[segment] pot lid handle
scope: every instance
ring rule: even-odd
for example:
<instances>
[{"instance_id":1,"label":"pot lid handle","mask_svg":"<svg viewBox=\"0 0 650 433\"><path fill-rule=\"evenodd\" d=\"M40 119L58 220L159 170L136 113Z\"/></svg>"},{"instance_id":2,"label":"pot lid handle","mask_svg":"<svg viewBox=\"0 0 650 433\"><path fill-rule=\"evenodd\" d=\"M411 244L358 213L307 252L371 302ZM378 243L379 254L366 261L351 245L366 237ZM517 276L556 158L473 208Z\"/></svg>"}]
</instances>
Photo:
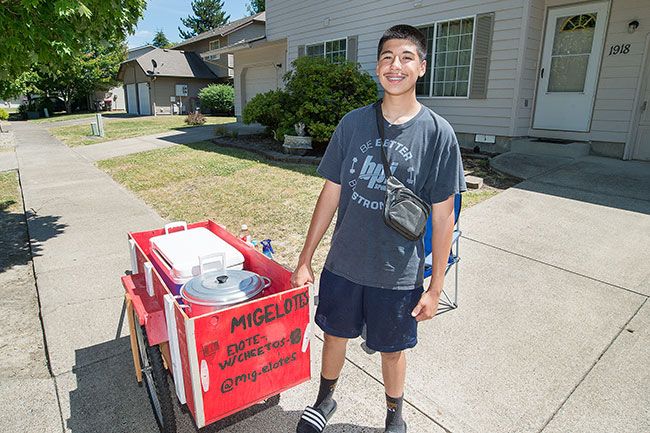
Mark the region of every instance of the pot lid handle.
<instances>
[{"instance_id":1,"label":"pot lid handle","mask_svg":"<svg viewBox=\"0 0 650 433\"><path fill-rule=\"evenodd\" d=\"M226 253L221 252L204 255L199 257L199 275L203 275L205 272L212 271L225 272L226 266Z\"/></svg>"}]
</instances>

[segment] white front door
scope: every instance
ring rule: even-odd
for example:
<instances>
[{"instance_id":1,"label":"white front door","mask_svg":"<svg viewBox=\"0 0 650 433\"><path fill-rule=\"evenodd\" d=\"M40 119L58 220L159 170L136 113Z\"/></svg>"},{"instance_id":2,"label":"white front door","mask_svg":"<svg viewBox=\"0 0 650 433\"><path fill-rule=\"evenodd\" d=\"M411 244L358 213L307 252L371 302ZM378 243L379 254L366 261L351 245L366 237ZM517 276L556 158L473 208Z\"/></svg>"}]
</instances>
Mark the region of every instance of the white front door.
<instances>
[{"instance_id":1,"label":"white front door","mask_svg":"<svg viewBox=\"0 0 650 433\"><path fill-rule=\"evenodd\" d=\"M132 114L138 114L137 106L136 85L134 84L126 84L127 102L127 113Z\"/></svg>"},{"instance_id":2,"label":"white front door","mask_svg":"<svg viewBox=\"0 0 650 433\"><path fill-rule=\"evenodd\" d=\"M149 94L149 87L148 83L137 83L138 90L139 104L139 115L151 115L150 99Z\"/></svg>"},{"instance_id":3,"label":"white front door","mask_svg":"<svg viewBox=\"0 0 650 433\"><path fill-rule=\"evenodd\" d=\"M605 32L607 26L609 2L599 2L566 7L549 9L542 58L540 68L533 128L585 132L589 131Z\"/></svg>"},{"instance_id":4,"label":"white front door","mask_svg":"<svg viewBox=\"0 0 650 433\"><path fill-rule=\"evenodd\" d=\"M647 47L645 68L639 101L640 105L640 114L639 121L633 143L634 147L632 158L639 160L650 160L650 35L649 33Z\"/></svg>"}]
</instances>

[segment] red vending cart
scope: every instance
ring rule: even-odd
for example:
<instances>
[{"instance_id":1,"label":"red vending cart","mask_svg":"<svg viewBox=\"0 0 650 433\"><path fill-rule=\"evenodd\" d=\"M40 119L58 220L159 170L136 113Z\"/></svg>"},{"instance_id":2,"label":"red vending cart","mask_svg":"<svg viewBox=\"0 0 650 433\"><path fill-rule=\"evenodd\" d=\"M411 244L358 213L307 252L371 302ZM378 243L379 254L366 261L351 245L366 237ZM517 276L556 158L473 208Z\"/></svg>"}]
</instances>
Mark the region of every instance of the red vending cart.
<instances>
[{"instance_id":1,"label":"red vending cart","mask_svg":"<svg viewBox=\"0 0 650 433\"><path fill-rule=\"evenodd\" d=\"M156 266L152 265L151 238L166 233L165 228L128 234L133 273L122 278L130 328L131 346L137 381L145 384L156 419L162 432L176 431L174 412L175 400L187 407L196 424L200 428L272 397L310 379L310 286L291 288L289 271L228 232L224 227L209 220L188 225L186 229L205 228L238 250L244 257L243 269L263 276L264 290L249 301L212 310L193 305L170 289ZM174 380L175 397L171 394L168 379Z\"/></svg>"}]
</instances>

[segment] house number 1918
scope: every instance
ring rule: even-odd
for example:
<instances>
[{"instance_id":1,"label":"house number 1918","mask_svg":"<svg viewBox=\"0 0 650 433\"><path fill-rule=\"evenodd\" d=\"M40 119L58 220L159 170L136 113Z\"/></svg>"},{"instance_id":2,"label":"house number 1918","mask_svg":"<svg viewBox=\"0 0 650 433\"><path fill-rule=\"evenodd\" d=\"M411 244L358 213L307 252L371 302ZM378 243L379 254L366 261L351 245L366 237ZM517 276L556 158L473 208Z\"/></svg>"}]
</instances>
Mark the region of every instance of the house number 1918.
<instances>
[{"instance_id":1,"label":"house number 1918","mask_svg":"<svg viewBox=\"0 0 650 433\"><path fill-rule=\"evenodd\" d=\"M613 55L624 54L629 54L631 44L622 44L618 45L614 45L610 47L609 56Z\"/></svg>"}]
</instances>

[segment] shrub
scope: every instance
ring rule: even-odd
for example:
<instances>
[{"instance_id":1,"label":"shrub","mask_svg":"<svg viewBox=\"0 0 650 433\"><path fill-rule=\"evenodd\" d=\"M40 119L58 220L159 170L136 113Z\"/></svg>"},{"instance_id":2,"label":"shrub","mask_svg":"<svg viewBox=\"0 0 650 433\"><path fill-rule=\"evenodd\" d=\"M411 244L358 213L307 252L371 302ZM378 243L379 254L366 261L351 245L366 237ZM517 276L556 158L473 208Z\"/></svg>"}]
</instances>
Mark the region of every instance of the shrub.
<instances>
[{"instance_id":1,"label":"shrub","mask_svg":"<svg viewBox=\"0 0 650 433\"><path fill-rule=\"evenodd\" d=\"M8 111L2 108L0 108L0 120L8 120L9 116L9 115Z\"/></svg>"},{"instance_id":2,"label":"shrub","mask_svg":"<svg viewBox=\"0 0 650 433\"><path fill-rule=\"evenodd\" d=\"M245 106L243 113L244 123L258 122L272 130L276 139L281 140L285 134L294 134L294 124L301 122L305 124L307 134L311 136L315 142L328 142L341 118L349 111L374 102L377 98L377 86L369 74L360 70L357 64L345 61L335 64L322 58L302 57L293 62L293 70L284 75L285 91L278 90L257 95Z\"/></svg>"},{"instance_id":3,"label":"shrub","mask_svg":"<svg viewBox=\"0 0 650 433\"><path fill-rule=\"evenodd\" d=\"M206 121L206 120L205 116L201 113L197 111L198 112L193 112L187 115L185 119L184 120L185 123L189 125L203 125Z\"/></svg>"},{"instance_id":4,"label":"shrub","mask_svg":"<svg viewBox=\"0 0 650 433\"><path fill-rule=\"evenodd\" d=\"M255 95L246 105L242 113L242 121L247 124L256 122L267 127L270 132L276 131L280 125L285 119L286 115L284 105L286 105L287 96L286 93L280 90L275 90Z\"/></svg>"},{"instance_id":5,"label":"shrub","mask_svg":"<svg viewBox=\"0 0 650 433\"><path fill-rule=\"evenodd\" d=\"M208 111L214 113L229 114L234 111L234 89L231 85L223 84L211 84L199 91L198 95L201 103L201 107L204 112Z\"/></svg>"},{"instance_id":6,"label":"shrub","mask_svg":"<svg viewBox=\"0 0 650 433\"><path fill-rule=\"evenodd\" d=\"M361 71L356 63L344 61L334 64L322 58L302 57L293 61L293 70L285 74L286 90L290 96L292 110L290 120L292 125L297 122L304 122L308 133L317 142L328 142L339 121L347 112L365 105L375 102L377 98L377 87L375 82L367 72Z\"/></svg>"}]
</instances>

